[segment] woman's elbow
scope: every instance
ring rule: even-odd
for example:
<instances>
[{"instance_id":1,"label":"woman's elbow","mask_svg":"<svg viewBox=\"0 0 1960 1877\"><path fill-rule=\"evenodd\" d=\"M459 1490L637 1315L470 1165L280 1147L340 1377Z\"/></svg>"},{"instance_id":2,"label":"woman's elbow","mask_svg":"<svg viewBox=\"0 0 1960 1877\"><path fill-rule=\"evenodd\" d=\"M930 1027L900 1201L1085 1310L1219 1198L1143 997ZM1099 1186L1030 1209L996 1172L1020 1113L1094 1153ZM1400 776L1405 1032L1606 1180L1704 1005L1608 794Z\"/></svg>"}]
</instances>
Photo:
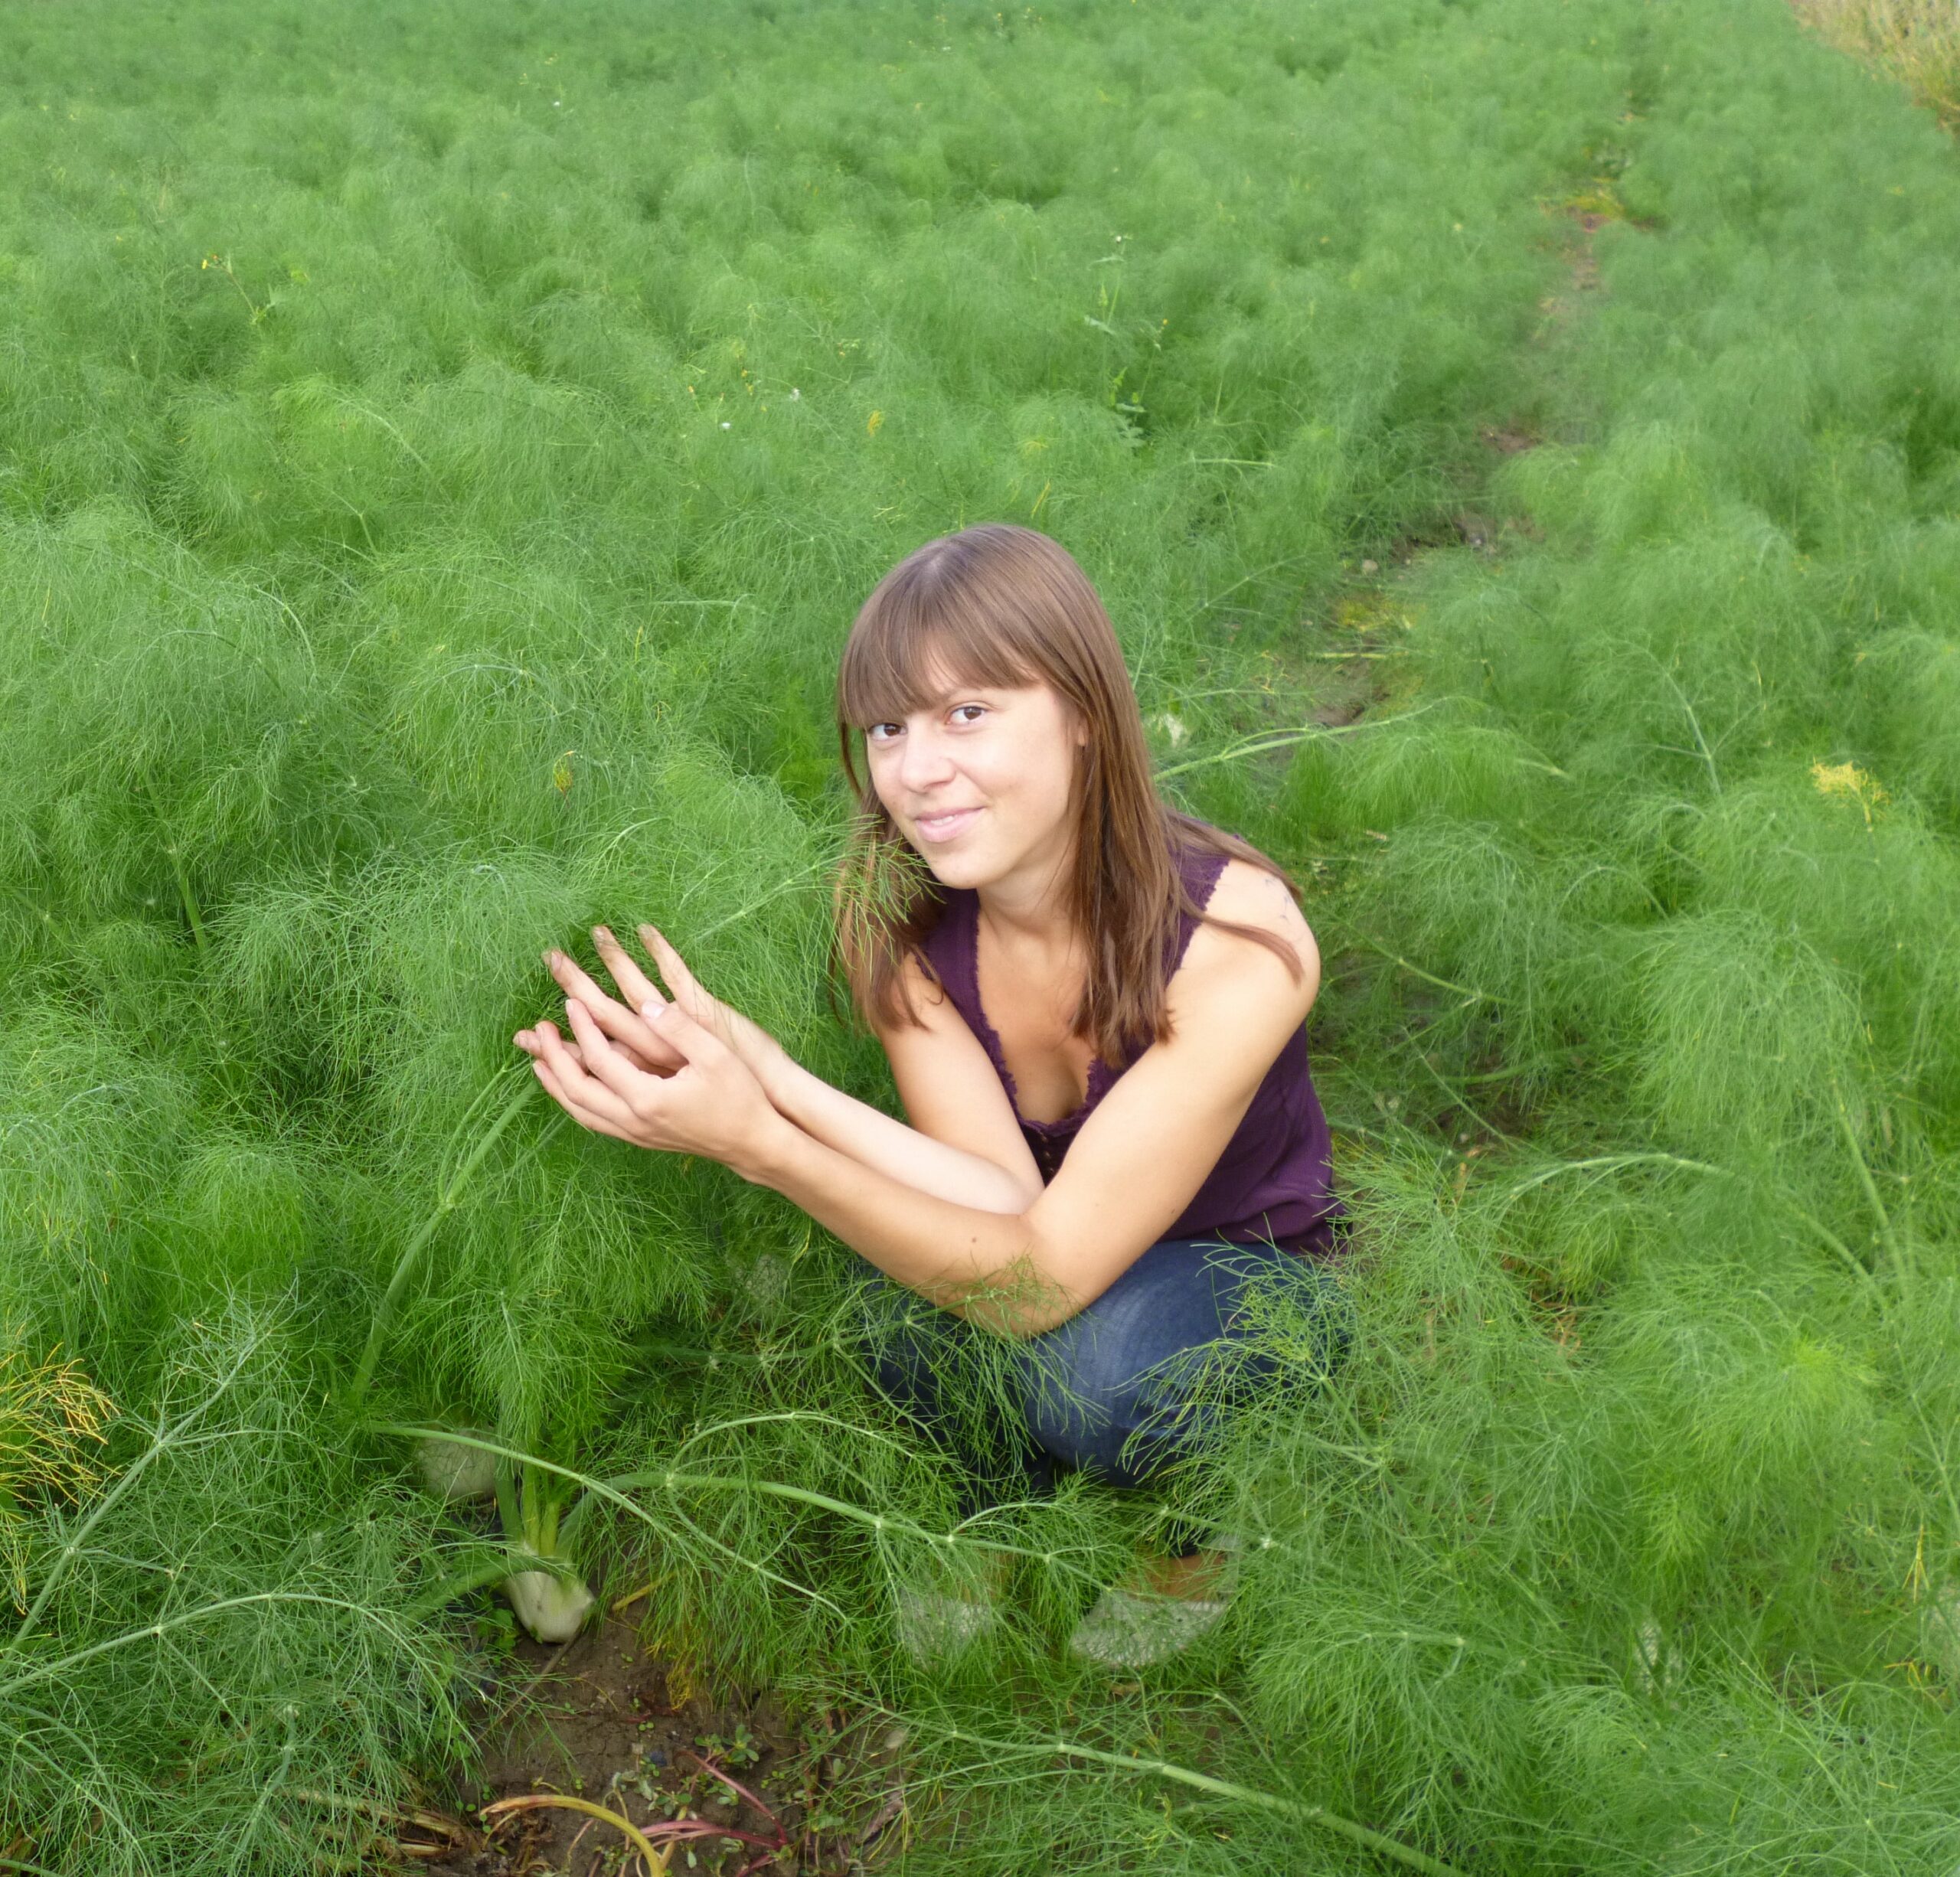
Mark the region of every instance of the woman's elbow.
<instances>
[{"instance_id":1,"label":"woman's elbow","mask_svg":"<svg viewBox=\"0 0 1960 1877\"><path fill-rule=\"evenodd\" d=\"M987 1209L1024 1220L1046 1189L1037 1175L1024 1175L1005 1167L998 1167L999 1177Z\"/></svg>"},{"instance_id":2,"label":"woman's elbow","mask_svg":"<svg viewBox=\"0 0 1960 1877\"><path fill-rule=\"evenodd\" d=\"M989 1309L990 1326L1007 1337L1019 1341L1031 1341L1061 1327L1087 1307L1086 1301L1045 1291L1037 1297L1022 1296L992 1303ZM969 1318L977 1314L969 1309Z\"/></svg>"}]
</instances>

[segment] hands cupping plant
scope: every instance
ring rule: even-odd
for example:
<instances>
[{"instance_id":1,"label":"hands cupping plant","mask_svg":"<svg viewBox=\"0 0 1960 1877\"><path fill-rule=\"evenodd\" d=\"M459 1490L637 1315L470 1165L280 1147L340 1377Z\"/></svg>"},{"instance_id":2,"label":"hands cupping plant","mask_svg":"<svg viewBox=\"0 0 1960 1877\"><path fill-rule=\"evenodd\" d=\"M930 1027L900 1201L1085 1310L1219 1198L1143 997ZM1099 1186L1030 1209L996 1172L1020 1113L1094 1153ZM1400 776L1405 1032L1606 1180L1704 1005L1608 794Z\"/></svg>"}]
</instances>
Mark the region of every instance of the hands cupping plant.
<instances>
[{"instance_id":1,"label":"hands cupping plant","mask_svg":"<svg viewBox=\"0 0 1960 1877\"><path fill-rule=\"evenodd\" d=\"M639 931L672 994L662 991L603 926L593 928L594 943L620 994L610 995L570 957L553 948L544 955L554 977L567 994L565 1014L573 1037L566 1039L549 1019L516 1033L513 1041L532 1056L534 1070L547 1092L581 1126L652 1150L694 1154L737 1165L753 1151L776 1113L761 1079L780 1048L766 1031L708 993L655 927L642 924Z\"/></svg>"}]
</instances>

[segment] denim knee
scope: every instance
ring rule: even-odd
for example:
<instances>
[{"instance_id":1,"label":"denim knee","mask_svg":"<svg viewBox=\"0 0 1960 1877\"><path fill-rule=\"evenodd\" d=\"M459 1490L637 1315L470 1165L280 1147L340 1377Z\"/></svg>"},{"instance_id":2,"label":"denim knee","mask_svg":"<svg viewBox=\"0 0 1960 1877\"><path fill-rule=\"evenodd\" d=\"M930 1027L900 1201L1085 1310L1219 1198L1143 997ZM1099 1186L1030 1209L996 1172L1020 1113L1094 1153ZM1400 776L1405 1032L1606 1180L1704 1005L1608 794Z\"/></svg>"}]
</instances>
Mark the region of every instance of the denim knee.
<instances>
[{"instance_id":1,"label":"denim knee","mask_svg":"<svg viewBox=\"0 0 1960 1877\"><path fill-rule=\"evenodd\" d=\"M1104 1293L1073 1317L1025 1346L1024 1368L1027 1419L1034 1438L1055 1459L1119 1485L1139 1485L1172 1458L1178 1437L1171 1425L1178 1417L1177 1373L1204 1366L1199 1351L1214 1343L1220 1333L1217 1311L1202 1272L1204 1251L1196 1242L1166 1241L1148 1248Z\"/></svg>"},{"instance_id":2,"label":"denim knee","mask_svg":"<svg viewBox=\"0 0 1960 1877\"><path fill-rule=\"evenodd\" d=\"M1300 1288L1314 1342L1302 1374L1330 1374L1351 1340L1340 1282L1332 1271L1269 1248L1168 1240L1152 1247L1101 1298L1061 1326L1026 1345L1027 1422L1037 1441L1056 1459L1122 1486L1142 1485L1206 1445L1216 1431L1220 1410L1248 1402L1292 1366L1285 1349L1267 1345L1243 1308L1250 1285L1263 1281Z\"/></svg>"}]
</instances>

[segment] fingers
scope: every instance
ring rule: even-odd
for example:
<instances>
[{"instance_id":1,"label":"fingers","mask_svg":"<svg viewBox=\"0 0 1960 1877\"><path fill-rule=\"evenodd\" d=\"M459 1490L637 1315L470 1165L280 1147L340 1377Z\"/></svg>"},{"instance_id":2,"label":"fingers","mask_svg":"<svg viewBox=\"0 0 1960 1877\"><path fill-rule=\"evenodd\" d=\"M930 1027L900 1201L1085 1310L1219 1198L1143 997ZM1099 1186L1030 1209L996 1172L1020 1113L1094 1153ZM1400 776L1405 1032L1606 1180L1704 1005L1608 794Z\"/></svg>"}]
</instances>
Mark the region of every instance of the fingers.
<instances>
[{"instance_id":1,"label":"fingers","mask_svg":"<svg viewBox=\"0 0 1960 1877\"><path fill-rule=\"evenodd\" d=\"M606 925L595 925L591 931L596 948L619 987L622 999L635 1010L641 1010L649 1001L662 1005L668 1001L658 986L649 980Z\"/></svg>"},{"instance_id":2,"label":"fingers","mask_svg":"<svg viewBox=\"0 0 1960 1877\"><path fill-rule=\"evenodd\" d=\"M543 1020L536 1027L541 1059L560 1086L561 1103L580 1119L586 1111L610 1123L614 1128L631 1129L633 1117L630 1106L606 1080L589 1072L586 1065L604 1059L616 1076L632 1073L621 1063L588 1014L575 1001L567 1004L568 1014L577 1013L573 1020L581 1045L583 1061L575 1061L553 1023Z\"/></svg>"},{"instance_id":3,"label":"fingers","mask_svg":"<svg viewBox=\"0 0 1960 1877\"><path fill-rule=\"evenodd\" d=\"M542 955L545 965L560 987L568 995L581 999L596 1013L606 1004L616 1002L567 953L555 948L547 948ZM641 1000L635 1000L635 1009Z\"/></svg>"},{"instance_id":4,"label":"fingers","mask_svg":"<svg viewBox=\"0 0 1960 1877\"><path fill-rule=\"evenodd\" d=\"M581 1049L581 1066L586 1075L609 1092L630 1117L646 1100L652 1079L626 1062L580 1001L570 999L566 1004L567 1016Z\"/></svg>"},{"instance_id":5,"label":"fingers","mask_svg":"<svg viewBox=\"0 0 1960 1877\"><path fill-rule=\"evenodd\" d=\"M562 1036L554 1024L546 1020L514 1033L513 1042L531 1056L541 1084L576 1121L592 1131L647 1146L648 1125L655 1126L658 1085L705 1050L727 1046L688 1006L704 1005L703 1016L717 1007L658 929L648 923L639 927L640 937L658 964L666 991L639 967L603 925L591 929L595 945L621 997L612 996L565 952L548 948L543 957L566 997L565 1014L572 1036Z\"/></svg>"},{"instance_id":6,"label":"fingers","mask_svg":"<svg viewBox=\"0 0 1960 1877\"><path fill-rule=\"evenodd\" d=\"M691 1064L711 1058L718 1052L724 1056L733 1056L733 1051L713 1027L702 1023L678 999L656 1014L652 1020L663 1043Z\"/></svg>"},{"instance_id":7,"label":"fingers","mask_svg":"<svg viewBox=\"0 0 1960 1877\"><path fill-rule=\"evenodd\" d=\"M552 948L543 955L553 976L570 997L580 1003L610 1038L630 1046L639 1056L655 1065L672 1069L679 1066L679 1059L662 1047L655 1035L637 1013L647 1000L637 997L630 1008L609 995L567 955ZM629 988L616 967L613 974L624 991ZM631 964L614 944L612 949L630 969ZM645 981L635 968L631 974L644 986Z\"/></svg>"},{"instance_id":8,"label":"fingers","mask_svg":"<svg viewBox=\"0 0 1960 1877\"><path fill-rule=\"evenodd\" d=\"M676 1056L664 1066L645 1058L629 1044L615 1039L611 1045L616 1052L625 1057L631 1066L643 1072L664 1077L671 1075L684 1059ZM536 1059L541 1048L535 1030L527 1029L514 1033L513 1042ZM583 1053L577 1043L568 1043L563 1045L573 1059L584 1066Z\"/></svg>"},{"instance_id":9,"label":"fingers","mask_svg":"<svg viewBox=\"0 0 1960 1877\"><path fill-rule=\"evenodd\" d=\"M542 1060L533 1058L533 1069L547 1092L575 1121L588 1130L631 1143L631 1137L604 1118L585 1108L567 1093L553 1073Z\"/></svg>"},{"instance_id":10,"label":"fingers","mask_svg":"<svg viewBox=\"0 0 1960 1877\"><path fill-rule=\"evenodd\" d=\"M705 994L681 956L653 925L643 922L638 929L640 937L655 959L678 1001Z\"/></svg>"},{"instance_id":11,"label":"fingers","mask_svg":"<svg viewBox=\"0 0 1960 1877\"><path fill-rule=\"evenodd\" d=\"M647 922L638 928L642 941L657 961L672 994L672 1001L681 1005L696 1021L720 1033L733 1016L701 983L678 952L655 927Z\"/></svg>"}]
</instances>

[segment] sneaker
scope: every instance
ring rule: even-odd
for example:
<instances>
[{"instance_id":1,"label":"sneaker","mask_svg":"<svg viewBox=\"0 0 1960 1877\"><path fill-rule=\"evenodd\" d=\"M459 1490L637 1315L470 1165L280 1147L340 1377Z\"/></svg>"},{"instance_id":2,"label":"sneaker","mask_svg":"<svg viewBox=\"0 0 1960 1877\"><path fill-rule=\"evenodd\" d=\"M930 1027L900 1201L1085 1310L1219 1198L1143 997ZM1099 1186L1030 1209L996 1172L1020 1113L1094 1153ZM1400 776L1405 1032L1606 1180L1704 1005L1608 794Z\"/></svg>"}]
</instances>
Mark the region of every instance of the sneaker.
<instances>
[{"instance_id":1,"label":"sneaker","mask_svg":"<svg viewBox=\"0 0 1960 1877\"><path fill-rule=\"evenodd\" d=\"M993 1600L964 1597L949 1590L908 1584L900 1586L897 1594L898 1630L900 1643L913 1660L923 1663L939 1660L991 1633L1000 1623L1000 1611Z\"/></svg>"},{"instance_id":2,"label":"sneaker","mask_svg":"<svg viewBox=\"0 0 1960 1877\"><path fill-rule=\"evenodd\" d=\"M1115 1585L1107 1587L1078 1624L1069 1641L1072 1653L1112 1666L1142 1667L1168 1659L1216 1627L1228 1609L1242 1539L1236 1533L1219 1530L1212 1535L1207 1549L1225 1554L1226 1562L1210 1595L1182 1598Z\"/></svg>"},{"instance_id":3,"label":"sneaker","mask_svg":"<svg viewBox=\"0 0 1960 1877\"><path fill-rule=\"evenodd\" d=\"M1229 1608L1229 1598L1178 1598L1142 1593L1110 1585L1078 1624L1070 1640L1070 1649L1075 1656L1112 1666L1134 1667L1149 1666L1168 1659L1216 1627Z\"/></svg>"}]
</instances>

